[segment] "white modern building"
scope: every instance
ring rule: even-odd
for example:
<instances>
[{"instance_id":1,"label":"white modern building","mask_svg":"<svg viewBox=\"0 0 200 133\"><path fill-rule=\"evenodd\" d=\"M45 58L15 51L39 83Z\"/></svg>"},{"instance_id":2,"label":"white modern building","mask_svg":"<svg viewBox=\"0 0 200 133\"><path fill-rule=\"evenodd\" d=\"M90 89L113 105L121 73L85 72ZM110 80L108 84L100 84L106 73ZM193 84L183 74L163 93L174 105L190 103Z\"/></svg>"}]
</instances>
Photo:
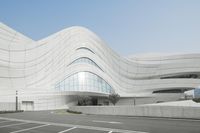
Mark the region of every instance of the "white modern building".
<instances>
[{"instance_id":1,"label":"white modern building","mask_svg":"<svg viewBox=\"0 0 200 133\"><path fill-rule=\"evenodd\" d=\"M97 99L97 104L107 104L106 98L109 94L114 92L119 94L121 98L117 105L125 105L144 104L169 101L176 101L185 96L183 92L196 88L200 82L200 54L151 55L146 55L126 57L120 56L107 46L97 35L85 28L81 27L71 27L63 30L41 40L35 41L25 36L1 23L0 24L0 104L1 110L7 110L15 108L16 92L17 91L19 108L26 110L40 110L66 108L68 106L77 104L77 96L84 95L91 96Z\"/></svg>"}]
</instances>

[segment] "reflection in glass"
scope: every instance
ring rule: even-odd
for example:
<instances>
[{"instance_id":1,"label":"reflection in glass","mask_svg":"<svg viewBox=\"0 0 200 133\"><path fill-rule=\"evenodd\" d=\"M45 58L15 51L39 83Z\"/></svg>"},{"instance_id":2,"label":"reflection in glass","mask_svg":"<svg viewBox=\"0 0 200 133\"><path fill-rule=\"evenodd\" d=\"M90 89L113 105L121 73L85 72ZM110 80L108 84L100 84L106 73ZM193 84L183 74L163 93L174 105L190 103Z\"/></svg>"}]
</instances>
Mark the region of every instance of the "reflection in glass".
<instances>
[{"instance_id":1,"label":"reflection in glass","mask_svg":"<svg viewBox=\"0 0 200 133\"><path fill-rule=\"evenodd\" d=\"M109 94L112 93L113 90L111 86L103 79L97 75L93 73L89 72L78 72L66 78L62 81L56 84L55 86L56 90L63 91L81 91L92 92L105 93Z\"/></svg>"}]
</instances>

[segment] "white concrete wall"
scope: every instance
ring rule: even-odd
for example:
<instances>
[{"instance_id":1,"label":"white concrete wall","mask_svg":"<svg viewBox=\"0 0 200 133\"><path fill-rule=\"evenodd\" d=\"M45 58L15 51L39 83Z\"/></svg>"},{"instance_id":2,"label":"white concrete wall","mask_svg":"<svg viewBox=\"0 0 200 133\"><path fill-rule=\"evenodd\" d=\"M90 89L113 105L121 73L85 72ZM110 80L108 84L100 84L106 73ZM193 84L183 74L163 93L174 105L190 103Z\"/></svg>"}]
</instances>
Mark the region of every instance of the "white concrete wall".
<instances>
[{"instance_id":1,"label":"white concrete wall","mask_svg":"<svg viewBox=\"0 0 200 133\"><path fill-rule=\"evenodd\" d=\"M18 98L18 110L22 110L27 111L25 110L27 109L23 108L22 103L27 101L32 102L33 102L33 106L32 111L45 110L62 109L67 109L69 105L72 106L77 104L77 100L74 96L58 95L53 94L51 95L22 95L24 96L19 95ZM9 102L0 102L0 111L11 110L16 110L15 96L11 97L8 97L12 100Z\"/></svg>"},{"instance_id":2,"label":"white concrete wall","mask_svg":"<svg viewBox=\"0 0 200 133\"><path fill-rule=\"evenodd\" d=\"M16 103L14 102L0 102L0 111L12 111L16 110ZM18 103L18 110L21 110L21 103Z\"/></svg>"},{"instance_id":3,"label":"white concrete wall","mask_svg":"<svg viewBox=\"0 0 200 133\"><path fill-rule=\"evenodd\" d=\"M179 93L175 94L177 93L166 93L164 94L155 94L151 97L145 97L139 98L141 97L136 98L128 97L129 98L123 97L125 98L121 97L120 99L116 104L116 105L125 106L130 105L134 105L134 101L135 103L135 105L147 104L161 102L176 101L180 100L180 98L184 96L183 94ZM112 104L113 103L109 104L112 105Z\"/></svg>"},{"instance_id":4,"label":"white concrete wall","mask_svg":"<svg viewBox=\"0 0 200 133\"><path fill-rule=\"evenodd\" d=\"M83 113L86 114L91 114L110 115L114 115L131 116L140 116L157 117L161 117L180 118L189 118L200 119L200 107L184 107L166 106L72 106L68 109L75 111L78 111Z\"/></svg>"}]
</instances>

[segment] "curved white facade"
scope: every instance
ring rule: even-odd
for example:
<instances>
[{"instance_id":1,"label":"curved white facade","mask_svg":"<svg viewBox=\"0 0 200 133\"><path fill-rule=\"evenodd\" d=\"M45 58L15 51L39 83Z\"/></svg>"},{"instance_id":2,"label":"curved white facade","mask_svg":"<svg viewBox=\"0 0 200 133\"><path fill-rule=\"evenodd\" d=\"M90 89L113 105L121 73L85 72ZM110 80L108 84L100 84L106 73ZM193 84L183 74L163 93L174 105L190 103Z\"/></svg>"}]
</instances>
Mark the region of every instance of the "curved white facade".
<instances>
[{"instance_id":1,"label":"curved white facade","mask_svg":"<svg viewBox=\"0 0 200 133\"><path fill-rule=\"evenodd\" d=\"M190 54L159 56L138 56L126 58L119 55L107 46L105 44L100 38L86 28L80 27L73 27L65 29L39 41L35 41L13 30L1 23L0 28L0 102L4 103L9 102L15 102L15 94L18 90L19 101L22 102L28 101L34 102L34 110L46 109L61 108L68 104L74 104L75 95L88 94L86 95L105 96L112 92L116 92L123 98L127 98L131 99L131 97L138 98L152 98L161 96L172 100L170 96L172 96L178 99L183 92L198 87L200 82L200 54Z\"/></svg>"}]
</instances>

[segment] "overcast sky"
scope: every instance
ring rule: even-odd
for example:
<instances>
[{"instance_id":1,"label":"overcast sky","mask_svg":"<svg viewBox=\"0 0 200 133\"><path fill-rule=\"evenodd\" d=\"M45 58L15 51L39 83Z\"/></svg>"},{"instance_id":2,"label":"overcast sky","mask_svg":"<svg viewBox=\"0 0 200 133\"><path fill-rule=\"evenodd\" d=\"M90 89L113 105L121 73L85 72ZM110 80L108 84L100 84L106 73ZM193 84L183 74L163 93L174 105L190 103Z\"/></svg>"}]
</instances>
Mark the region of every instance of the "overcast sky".
<instances>
[{"instance_id":1,"label":"overcast sky","mask_svg":"<svg viewBox=\"0 0 200 133\"><path fill-rule=\"evenodd\" d=\"M62 29L72 26L77 25L86 27L96 33L101 38L113 49L120 54L126 56L131 54L150 53L180 53L184 52L195 53L200 53L200 0L0 0L0 20L5 24L33 39L38 40L48 36Z\"/></svg>"}]
</instances>

